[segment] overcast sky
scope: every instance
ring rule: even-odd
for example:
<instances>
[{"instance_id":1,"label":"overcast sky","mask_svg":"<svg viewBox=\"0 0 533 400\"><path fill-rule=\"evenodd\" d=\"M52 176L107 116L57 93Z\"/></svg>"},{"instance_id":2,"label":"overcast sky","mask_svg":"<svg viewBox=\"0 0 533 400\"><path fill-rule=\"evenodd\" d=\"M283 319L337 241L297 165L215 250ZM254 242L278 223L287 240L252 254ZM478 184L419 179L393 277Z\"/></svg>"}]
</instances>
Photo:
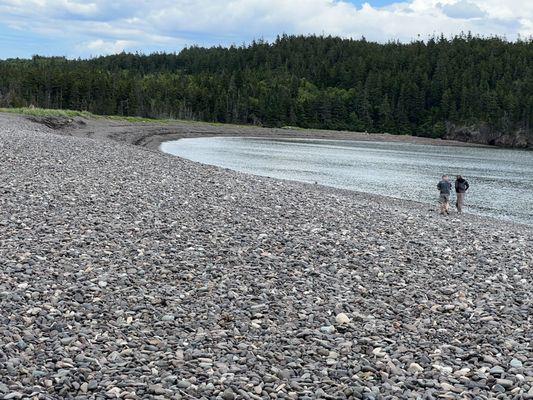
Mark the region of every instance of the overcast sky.
<instances>
[{"instance_id":1,"label":"overcast sky","mask_svg":"<svg viewBox=\"0 0 533 400\"><path fill-rule=\"evenodd\" d=\"M328 34L357 38L364 36L369 40L381 42L396 39L407 41L442 33L446 36L469 31L475 34L505 36L510 40L533 37L533 0L407 0L403 1L383 0L369 1L309 0L172 0L0 0L0 58L29 57L35 54L46 55L63 55L69 57L87 57L126 51L137 51L148 53L155 51L178 51L185 46L194 44L202 46L240 44L259 38L270 40L281 34Z\"/></svg>"}]
</instances>

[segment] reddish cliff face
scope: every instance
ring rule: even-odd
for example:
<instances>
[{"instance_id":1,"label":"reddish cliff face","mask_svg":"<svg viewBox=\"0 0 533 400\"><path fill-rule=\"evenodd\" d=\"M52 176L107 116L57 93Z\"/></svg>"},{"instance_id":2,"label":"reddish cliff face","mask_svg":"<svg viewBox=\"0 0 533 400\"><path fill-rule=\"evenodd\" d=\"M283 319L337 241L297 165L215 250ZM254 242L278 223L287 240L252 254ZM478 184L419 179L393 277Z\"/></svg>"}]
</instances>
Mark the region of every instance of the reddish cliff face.
<instances>
[{"instance_id":1,"label":"reddish cliff face","mask_svg":"<svg viewBox=\"0 0 533 400\"><path fill-rule=\"evenodd\" d=\"M504 147L521 148L526 148L533 149L533 132L525 130L524 128L512 129L505 131L496 130L484 124L480 125L472 125L468 126L449 123L447 125L447 132L444 137L446 140L455 140L467 142L484 144Z\"/></svg>"}]
</instances>

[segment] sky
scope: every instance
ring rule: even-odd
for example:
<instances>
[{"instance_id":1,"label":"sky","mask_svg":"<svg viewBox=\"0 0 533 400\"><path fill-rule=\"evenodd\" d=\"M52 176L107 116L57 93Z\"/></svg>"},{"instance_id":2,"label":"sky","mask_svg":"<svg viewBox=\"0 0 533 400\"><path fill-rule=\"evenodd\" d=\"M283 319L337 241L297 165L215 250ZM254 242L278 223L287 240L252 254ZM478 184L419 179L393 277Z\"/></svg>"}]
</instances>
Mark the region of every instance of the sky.
<instances>
[{"instance_id":1,"label":"sky","mask_svg":"<svg viewBox=\"0 0 533 400\"><path fill-rule=\"evenodd\" d=\"M312 34L359 38L363 36L368 40L382 42L397 40L405 42L442 34L450 36L463 32L471 32L476 35L505 37L510 40L527 39L533 37L533 0L282 0L42 0L0 0L0 59L19 57L26 58L36 55L76 57L86 58L123 51L149 53L157 51L177 52L186 46L240 45L256 39L272 40L279 34Z\"/></svg>"}]
</instances>

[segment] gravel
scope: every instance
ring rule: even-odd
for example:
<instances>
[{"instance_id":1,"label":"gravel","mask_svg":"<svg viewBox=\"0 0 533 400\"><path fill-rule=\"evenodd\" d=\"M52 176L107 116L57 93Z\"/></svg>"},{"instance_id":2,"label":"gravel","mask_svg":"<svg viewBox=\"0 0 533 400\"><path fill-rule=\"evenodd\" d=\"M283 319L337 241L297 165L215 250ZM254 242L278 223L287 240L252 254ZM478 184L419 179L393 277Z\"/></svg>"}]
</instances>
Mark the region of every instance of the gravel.
<instances>
[{"instance_id":1,"label":"gravel","mask_svg":"<svg viewBox=\"0 0 533 400\"><path fill-rule=\"evenodd\" d=\"M109 140L58 135L46 127L0 113L0 398L71 399L394 399L533 398L532 297L533 234L531 228L467 215L443 218L423 205L312 185L262 178L199 164L141 147Z\"/></svg>"}]
</instances>

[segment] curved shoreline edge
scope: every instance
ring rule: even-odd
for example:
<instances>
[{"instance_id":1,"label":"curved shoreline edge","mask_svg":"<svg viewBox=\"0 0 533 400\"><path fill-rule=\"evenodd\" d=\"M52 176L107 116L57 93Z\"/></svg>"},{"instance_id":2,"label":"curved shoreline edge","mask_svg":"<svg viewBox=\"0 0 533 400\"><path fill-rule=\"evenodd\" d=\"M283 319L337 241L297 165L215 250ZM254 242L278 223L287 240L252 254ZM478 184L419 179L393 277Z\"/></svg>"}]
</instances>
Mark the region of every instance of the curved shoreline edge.
<instances>
[{"instance_id":1,"label":"curved shoreline edge","mask_svg":"<svg viewBox=\"0 0 533 400\"><path fill-rule=\"evenodd\" d=\"M59 117L39 117L0 113L5 118L24 119L53 128L59 133L63 133L71 136L109 139L132 144L156 150L162 142L186 138L221 136L249 136L263 138L297 138L343 140L401 142L441 146L455 146L494 147L482 144L464 142L403 135L365 133L349 131L341 131L289 128L266 128L242 125L220 124L190 121L180 121L164 123L156 123L132 122L101 118L90 119L78 117L71 118Z\"/></svg>"},{"instance_id":2,"label":"curved shoreline edge","mask_svg":"<svg viewBox=\"0 0 533 400\"><path fill-rule=\"evenodd\" d=\"M251 137L269 139L311 139L406 143L425 145L455 147L455 146L489 148L494 149L498 147L475 143L403 135L381 134L372 134L349 131L340 131L305 129L268 128L241 125L218 124L190 121L178 121L174 123L158 123L132 122L102 118L93 119L78 117L71 118L61 117L43 117L29 116L0 112L0 116L8 121L30 121L38 126L43 124L57 134L78 137L84 137L102 140L111 140L121 143L129 144L155 151L161 152L160 147L162 143L186 138L219 137ZM415 207L432 208L432 204L339 188L321 185L313 186L346 193L352 192L374 200L381 198L394 202L398 202ZM519 227L532 228L528 224L465 213L471 218L493 221L497 223L503 223ZM308 185L303 182L286 180L295 184ZM528 149L515 149L520 152Z\"/></svg>"},{"instance_id":3,"label":"curved shoreline edge","mask_svg":"<svg viewBox=\"0 0 533 400\"><path fill-rule=\"evenodd\" d=\"M229 400L308 399L460 398L466 393L478 398L533 399L533 301L533 237L531 229L480 218L435 218L434 210L364 194L259 177L194 162L131 144L123 135L131 126L83 132L52 130L25 120L0 117L0 398L100 398L159 399L208 398ZM133 131L126 138L140 138Z\"/></svg>"}]
</instances>

